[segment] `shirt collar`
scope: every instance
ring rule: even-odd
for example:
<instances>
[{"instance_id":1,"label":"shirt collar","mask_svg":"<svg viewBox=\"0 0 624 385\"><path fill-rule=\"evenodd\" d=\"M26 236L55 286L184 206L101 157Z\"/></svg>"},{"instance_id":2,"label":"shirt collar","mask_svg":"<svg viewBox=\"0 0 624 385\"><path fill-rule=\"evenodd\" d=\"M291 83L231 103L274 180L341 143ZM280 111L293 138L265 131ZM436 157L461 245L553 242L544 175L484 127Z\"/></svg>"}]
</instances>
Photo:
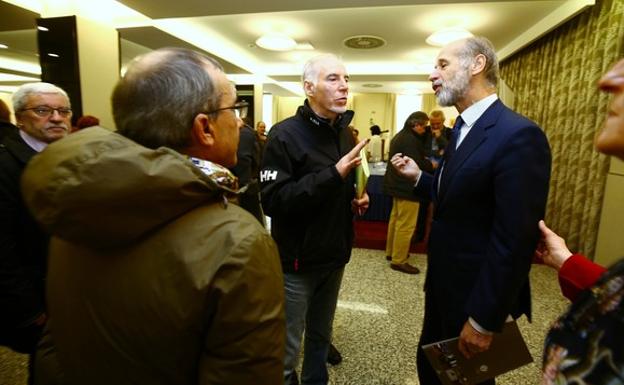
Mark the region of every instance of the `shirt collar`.
<instances>
[{"instance_id":1,"label":"shirt collar","mask_svg":"<svg viewBox=\"0 0 624 385\"><path fill-rule=\"evenodd\" d=\"M21 129L20 128L19 133L21 137L27 145L37 152L40 152L47 147L48 143L42 141L38 139L27 133Z\"/></svg>"},{"instance_id":2,"label":"shirt collar","mask_svg":"<svg viewBox=\"0 0 624 385\"><path fill-rule=\"evenodd\" d=\"M461 117L465 125L471 127L481 116L498 98L497 94L495 93L484 98L473 104L461 113Z\"/></svg>"}]
</instances>

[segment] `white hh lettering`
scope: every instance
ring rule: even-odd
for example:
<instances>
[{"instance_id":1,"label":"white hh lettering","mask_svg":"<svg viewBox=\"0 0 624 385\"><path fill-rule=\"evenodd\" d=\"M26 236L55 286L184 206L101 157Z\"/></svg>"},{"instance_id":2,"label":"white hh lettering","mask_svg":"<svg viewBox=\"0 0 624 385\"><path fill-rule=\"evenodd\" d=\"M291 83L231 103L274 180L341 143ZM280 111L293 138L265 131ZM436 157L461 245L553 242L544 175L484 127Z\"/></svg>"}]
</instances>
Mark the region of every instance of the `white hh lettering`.
<instances>
[{"instance_id":1,"label":"white hh lettering","mask_svg":"<svg viewBox=\"0 0 624 385\"><path fill-rule=\"evenodd\" d=\"M269 181L278 179L277 178L277 171L263 170L260 174L260 178L261 182Z\"/></svg>"}]
</instances>

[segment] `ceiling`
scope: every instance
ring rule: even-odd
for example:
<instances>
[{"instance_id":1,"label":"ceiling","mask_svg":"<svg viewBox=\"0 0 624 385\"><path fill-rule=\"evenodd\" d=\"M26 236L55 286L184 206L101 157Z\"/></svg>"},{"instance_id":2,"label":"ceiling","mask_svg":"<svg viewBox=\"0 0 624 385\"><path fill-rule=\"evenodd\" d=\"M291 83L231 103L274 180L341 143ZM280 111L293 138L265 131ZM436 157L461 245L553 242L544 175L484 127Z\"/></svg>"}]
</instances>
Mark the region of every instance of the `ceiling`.
<instances>
[{"instance_id":1,"label":"ceiling","mask_svg":"<svg viewBox=\"0 0 624 385\"><path fill-rule=\"evenodd\" d=\"M142 14L134 21L115 24L120 32L123 64L136 55L164 46L184 46L202 50L219 59L230 77L239 84L264 83L264 91L282 95L300 93L300 71L307 58L320 53L335 53L343 59L351 76L351 92L388 92L402 94L431 92L427 79L439 48L428 45L425 40L433 31L445 27L458 26L489 38L497 50L500 59L507 57L593 4L594 0L431 1L405 0L319 0L304 2L288 0L267 0L255 2L204 0L98 0L110 3L120 3ZM38 66L34 20L39 14L11 5L19 0L0 1L0 44L7 44L10 49L0 49L0 91L3 85L15 85L27 80L3 80L2 73L32 77ZM300 43L310 43L315 50L269 51L255 45L255 41L261 34L269 32L285 33ZM373 49L357 49L346 47L342 42L350 36L371 35L382 38L387 44ZM6 62L6 58L31 63L29 71L17 70Z\"/></svg>"}]
</instances>

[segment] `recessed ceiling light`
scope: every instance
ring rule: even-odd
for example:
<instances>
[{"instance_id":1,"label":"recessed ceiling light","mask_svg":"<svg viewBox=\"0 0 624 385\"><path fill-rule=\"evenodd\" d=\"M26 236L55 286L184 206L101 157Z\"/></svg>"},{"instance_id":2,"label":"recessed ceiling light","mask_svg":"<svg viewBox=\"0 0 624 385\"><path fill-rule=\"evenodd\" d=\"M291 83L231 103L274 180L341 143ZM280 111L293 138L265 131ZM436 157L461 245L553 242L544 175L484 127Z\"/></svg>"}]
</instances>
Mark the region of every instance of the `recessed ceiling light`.
<instances>
[{"instance_id":1,"label":"recessed ceiling light","mask_svg":"<svg viewBox=\"0 0 624 385\"><path fill-rule=\"evenodd\" d=\"M288 36L281 34L267 34L262 36L256 40L256 44L262 48L269 50L280 51L285 51L289 50L294 49L297 45L296 41Z\"/></svg>"},{"instance_id":2,"label":"recessed ceiling light","mask_svg":"<svg viewBox=\"0 0 624 385\"><path fill-rule=\"evenodd\" d=\"M382 38L377 36L367 35L358 35L349 37L343 40L343 44L349 48L360 49L372 49L380 47L385 45L386 41Z\"/></svg>"},{"instance_id":3,"label":"recessed ceiling light","mask_svg":"<svg viewBox=\"0 0 624 385\"><path fill-rule=\"evenodd\" d=\"M0 44L0 49L8 49L8 46L4 44Z\"/></svg>"},{"instance_id":4,"label":"recessed ceiling light","mask_svg":"<svg viewBox=\"0 0 624 385\"><path fill-rule=\"evenodd\" d=\"M39 26L36 28L40 31L49 31L49 29L45 27L41 26Z\"/></svg>"},{"instance_id":5,"label":"recessed ceiling light","mask_svg":"<svg viewBox=\"0 0 624 385\"><path fill-rule=\"evenodd\" d=\"M61 57L57 54L53 53L48 53L47 55L51 57L55 57L56 58Z\"/></svg>"},{"instance_id":6,"label":"recessed ceiling light","mask_svg":"<svg viewBox=\"0 0 624 385\"><path fill-rule=\"evenodd\" d=\"M434 32L426 39L427 43L434 46L443 46L453 41L473 36L472 33L462 28L456 27L449 28L444 28Z\"/></svg>"}]
</instances>

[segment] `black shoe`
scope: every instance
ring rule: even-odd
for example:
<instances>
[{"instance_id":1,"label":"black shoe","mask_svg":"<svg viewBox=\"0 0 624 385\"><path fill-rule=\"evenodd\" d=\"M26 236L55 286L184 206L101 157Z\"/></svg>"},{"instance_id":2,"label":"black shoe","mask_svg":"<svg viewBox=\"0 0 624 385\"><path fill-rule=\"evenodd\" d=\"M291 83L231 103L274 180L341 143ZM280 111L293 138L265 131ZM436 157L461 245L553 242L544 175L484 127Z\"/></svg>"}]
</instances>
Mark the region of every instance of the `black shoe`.
<instances>
[{"instance_id":1,"label":"black shoe","mask_svg":"<svg viewBox=\"0 0 624 385\"><path fill-rule=\"evenodd\" d=\"M418 274L421 272L418 268L407 263L401 264L394 264L390 264L391 269L409 274Z\"/></svg>"},{"instance_id":2,"label":"black shoe","mask_svg":"<svg viewBox=\"0 0 624 385\"><path fill-rule=\"evenodd\" d=\"M392 256L388 255L386 255L386 260L388 261L392 261Z\"/></svg>"},{"instance_id":3,"label":"black shoe","mask_svg":"<svg viewBox=\"0 0 624 385\"><path fill-rule=\"evenodd\" d=\"M327 362L332 365L337 365L342 362L342 357L340 353L333 344L330 344L330 345L327 358Z\"/></svg>"}]
</instances>

